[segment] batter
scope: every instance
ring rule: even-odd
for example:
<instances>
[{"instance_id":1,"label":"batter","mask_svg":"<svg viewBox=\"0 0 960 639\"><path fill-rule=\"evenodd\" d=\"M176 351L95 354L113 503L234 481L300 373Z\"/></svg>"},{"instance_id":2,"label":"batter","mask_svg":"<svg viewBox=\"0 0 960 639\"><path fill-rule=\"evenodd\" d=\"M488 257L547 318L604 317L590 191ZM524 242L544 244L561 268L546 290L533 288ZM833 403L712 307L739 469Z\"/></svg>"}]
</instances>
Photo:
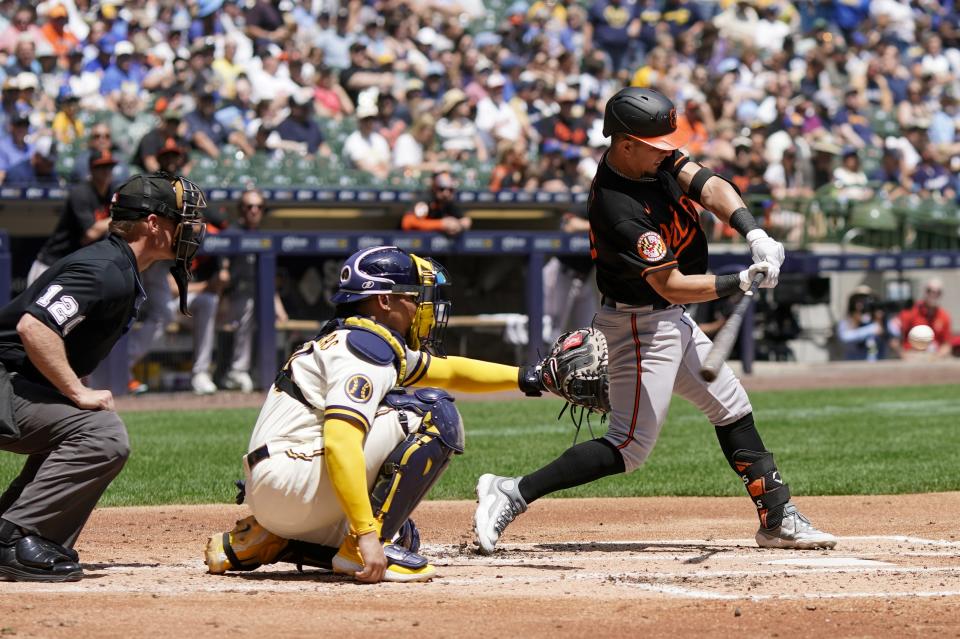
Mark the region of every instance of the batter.
<instances>
[{"instance_id":1,"label":"batter","mask_svg":"<svg viewBox=\"0 0 960 639\"><path fill-rule=\"evenodd\" d=\"M741 383L726 364L712 383L704 382L698 374L712 344L684 309L685 304L712 300L748 289L755 274L765 273L764 288L776 287L784 248L759 228L734 186L677 151L686 142L676 128L676 111L669 99L654 90L632 87L621 90L606 105L603 135L612 137L611 146L599 164L589 199L591 251L603 304L593 323L604 335L609 346L610 416L606 436L575 445L546 466L524 477L480 476L477 487L479 503L475 516L475 528L481 552L491 554L505 527L533 501L545 495L611 475L636 470L650 454L666 418L673 392L697 405L715 427L720 446L731 467L741 477L757 509L761 525L755 539L763 547L804 548L833 548L837 539L813 527L790 501L790 493L755 426L751 404ZM705 207L746 237L755 263L737 274L707 275L708 250L695 202Z\"/></svg>"}]
</instances>

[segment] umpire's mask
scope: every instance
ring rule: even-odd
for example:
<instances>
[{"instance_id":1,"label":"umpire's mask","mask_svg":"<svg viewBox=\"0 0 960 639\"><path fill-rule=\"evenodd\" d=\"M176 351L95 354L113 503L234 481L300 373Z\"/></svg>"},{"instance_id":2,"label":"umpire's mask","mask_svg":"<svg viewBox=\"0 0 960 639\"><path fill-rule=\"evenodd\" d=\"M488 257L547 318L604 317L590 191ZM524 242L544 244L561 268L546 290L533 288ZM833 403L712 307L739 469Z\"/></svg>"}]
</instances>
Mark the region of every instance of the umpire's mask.
<instances>
[{"instance_id":1,"label":"umpire's mask","mask_svg":"<svg viewBox=\"0 0 960 639\"><path fill-rule=\"evenodd\" d=\"M163 215L177 223L172 250L174 257L174 264L170 270L178 286L181 313L190 317L187 306L187 284L190 279L190 265L201 245L206 229L201 211L207 206L201 189L194 183L182 177L163 172L153 174L133 176L118 188L111 203L111 217L116 220L139 220L151 214Z\"/></svg>"},{"instance_id":2,"label":"umpire's mask","mask_svg":"<svg viewBox=\"0 0 960 639\"><path fill-rule=\"evenodd\" d=\"M417 307L411 326L405 338L411 349L424 350L438 357L445 357L442 342L450 312L451 305L445 294L446 287L451 283L444 268L430 258L420 258L393 246L379 246L358 251L348 258L341 269L340 286L331 300L335 305L357 302L369 296L386 293L408 295L416 299Z\"/></svg>"}]
</instances>

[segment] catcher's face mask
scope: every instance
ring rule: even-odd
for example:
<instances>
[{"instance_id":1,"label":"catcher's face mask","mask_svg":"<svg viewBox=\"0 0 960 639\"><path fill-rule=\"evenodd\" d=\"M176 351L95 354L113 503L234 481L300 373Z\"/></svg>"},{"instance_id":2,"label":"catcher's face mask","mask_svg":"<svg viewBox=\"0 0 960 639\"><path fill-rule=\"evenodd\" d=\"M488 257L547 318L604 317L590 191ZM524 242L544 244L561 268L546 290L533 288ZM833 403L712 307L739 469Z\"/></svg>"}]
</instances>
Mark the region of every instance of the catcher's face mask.
<instances>
[{"instance_id":1,"label":"catcher's face mask","mask_svg":"<svg viewBox=\"0 0 960 639\"><path fill-rule=\"evenodd\" d=\"M190 317L187 305L187 283L191 280L190 266L202 243L206 230L201 211L206 208L206 201L201 189L194 183L180 176L171 176L171 183L176 194L179 215L177 219L178 225L174 235L174 247L175 261L170 271L178 286L181 313Z\"/></svg>"},{"instance_id":2,"label":"catcher's face mask","mask_svg":"<svg viewBox=\"0 0 960 639\"><path fill-rule=\"evenodd\" d=\"M397 284L391 287L392 292L414 296L417 303L417 309L407 336L408 343L413 350L424 350L438 357L445 357L442 343L450 313L451 303L447 298L445 290L450 282L447 273L443 267L430 258L422 258L411 254L420 284L414 285Z\"/></svg>"}]
</instances>

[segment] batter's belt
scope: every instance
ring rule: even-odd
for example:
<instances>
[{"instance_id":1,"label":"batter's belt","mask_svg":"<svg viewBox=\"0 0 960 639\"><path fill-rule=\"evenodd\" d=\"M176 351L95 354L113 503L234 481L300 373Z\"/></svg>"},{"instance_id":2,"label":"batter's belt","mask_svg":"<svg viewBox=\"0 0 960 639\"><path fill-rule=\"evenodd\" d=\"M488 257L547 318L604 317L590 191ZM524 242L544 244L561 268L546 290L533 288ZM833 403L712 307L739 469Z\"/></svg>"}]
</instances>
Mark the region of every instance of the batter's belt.
<instances>
[{"instance_id":1,"label":"batter's belt","mask_svg":"<svg viewBox=\"0 0 960 639\"><path fill-rule=\"evenodd\" d=\"M630 312L650 312L667 309L676 306L664 300L648 305L636 305L618 302L603 295L601 302L602 307L606 309Z\"/></svg>"}]
</instances>

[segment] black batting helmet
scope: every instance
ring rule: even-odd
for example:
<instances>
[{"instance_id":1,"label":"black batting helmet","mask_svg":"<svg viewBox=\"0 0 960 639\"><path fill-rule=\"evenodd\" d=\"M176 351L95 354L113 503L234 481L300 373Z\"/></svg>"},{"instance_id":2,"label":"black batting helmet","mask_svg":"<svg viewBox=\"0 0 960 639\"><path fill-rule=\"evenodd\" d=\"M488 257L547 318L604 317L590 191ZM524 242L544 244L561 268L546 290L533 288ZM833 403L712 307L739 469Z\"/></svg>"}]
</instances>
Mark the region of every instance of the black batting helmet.
<instances>
[{"instance_id":1,"label":"black batting helmet","mask_svg":"<svg viewBox=\"0 0 960 639\"><path fill-rule=\"evenodd\" d=\"M608 101L605 110L603 126L603 135L608 137L616 133L622 133L662 150L674 150L684 145L689 137L686 131L677 130L677 114L675 106L666 96L652 89L636 87L628 87L621 90Z\"/></svg>"}]
</instances>

